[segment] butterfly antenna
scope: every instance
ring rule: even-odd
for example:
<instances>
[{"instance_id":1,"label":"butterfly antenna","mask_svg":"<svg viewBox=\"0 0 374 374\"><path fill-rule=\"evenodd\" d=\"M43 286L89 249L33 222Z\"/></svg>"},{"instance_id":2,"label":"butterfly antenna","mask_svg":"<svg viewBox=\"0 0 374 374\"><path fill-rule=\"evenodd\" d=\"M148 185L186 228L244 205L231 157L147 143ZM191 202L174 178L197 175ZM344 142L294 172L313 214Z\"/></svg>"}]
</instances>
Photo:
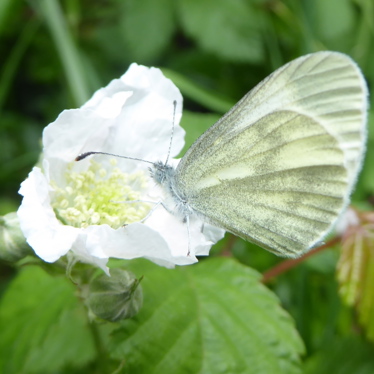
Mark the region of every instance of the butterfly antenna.
<instances>
[{"instance_id":1,"label":"butterfly antenna","mask_svg":"<svg viewBox=\"0 0 374 374\"><path fill-rule=\"evenodd\" d=\"M176 113L177 101L175 100L174 99L173 104L174 107L173 114L172 128L170 141L169 148L167 156L165 163L165 166L168 162L170 157L172 143L174 134L175 124L175 117Z\"/></svg>"},{"instance_id":2,"label":"butterfly antenna","mask_svg":"<svg viewBox=\"0 0 374 374\"><path fill-rule=\"evenodd\" d=\"M89 156L95 154L99 154L112 156L120 158L128 159L132 160L139 161L152 164L152 165L154 164L153 162L137 158L134 157L124 156L119 155L105 152L93 151L89 151L91 152L86 152L79 155L75 158L75 161L79 161L84 159Z\"/></svg>"}]
</instances>

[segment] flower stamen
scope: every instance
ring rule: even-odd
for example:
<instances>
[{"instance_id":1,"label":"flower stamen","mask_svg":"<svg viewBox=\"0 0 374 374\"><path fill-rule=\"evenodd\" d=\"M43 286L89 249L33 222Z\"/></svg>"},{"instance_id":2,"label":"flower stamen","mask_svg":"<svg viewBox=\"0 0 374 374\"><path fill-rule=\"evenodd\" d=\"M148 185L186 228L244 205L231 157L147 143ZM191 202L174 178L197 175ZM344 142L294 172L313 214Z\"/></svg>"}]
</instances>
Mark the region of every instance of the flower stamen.
<instances>
[{"instance_id":1,"label":"flower stamen","mask_svg":"<svg viewBox=\"0 0 374 374\"><path fill-rule=\"evenodd\" d=\"M110 165L110 169L104 168L98 163L91 160L91 164L87 170L79 173L71 171L72 167L68 168L66 175L66 186L62 187L56 185L56 183L51 183L54 188L54 193L52 205L58 219L66 225L83 228L92 225L98 225L107 224L115 229L123 225L140 221L146 216L150 209L150 204L141 201L141 193L147 186L146 174L142 171L129 174L121 171L116 165L116 160L111 160ZM134 204L121 204L121 202L130 202L134 200Z\"/></svg>"}]
</instances>

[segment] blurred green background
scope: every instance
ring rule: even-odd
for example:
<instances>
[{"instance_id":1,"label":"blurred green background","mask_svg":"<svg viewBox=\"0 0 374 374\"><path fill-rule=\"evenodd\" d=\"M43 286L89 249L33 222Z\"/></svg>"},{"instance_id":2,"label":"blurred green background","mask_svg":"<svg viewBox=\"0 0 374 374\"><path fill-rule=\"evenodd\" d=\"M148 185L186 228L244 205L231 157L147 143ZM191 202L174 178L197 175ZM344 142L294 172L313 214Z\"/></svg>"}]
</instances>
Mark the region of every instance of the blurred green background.
<instances>
[{"instance_id":1,"label":"blurred green background","mask_svg":"<svg viewBox=\"0 0 374 374\"><path fill-rule=\"evenodd\" d=\"M296 57L320 50L335 50L349 54L361 68L371 88L374 80L374 2L369 0L82 0L0 0L0 189L0 215L16 210L20 204L19 186L39 157L41 134L44 127L55 119L62 110L81 106L99 88L123 74L131 62L158 67L180 88L185 101L182 125L187 131L187 146L257 83L278 67ZM280 297L283 305L293 316L307 349L306 368L307 373L374 373L373 347L365 341L359 327L355 323L354 311L342 305L338 295L335 274L337 251L329 250L316 256L274 281L271 286ZM281 260L247 243L228 237L216 246L216 251L229 248L237 259L263 272ZM353 198L354 204L369 210L374 200L374 137L372 116L369 116L369 135L366 162Z\"/></svg>"}]
</instances>

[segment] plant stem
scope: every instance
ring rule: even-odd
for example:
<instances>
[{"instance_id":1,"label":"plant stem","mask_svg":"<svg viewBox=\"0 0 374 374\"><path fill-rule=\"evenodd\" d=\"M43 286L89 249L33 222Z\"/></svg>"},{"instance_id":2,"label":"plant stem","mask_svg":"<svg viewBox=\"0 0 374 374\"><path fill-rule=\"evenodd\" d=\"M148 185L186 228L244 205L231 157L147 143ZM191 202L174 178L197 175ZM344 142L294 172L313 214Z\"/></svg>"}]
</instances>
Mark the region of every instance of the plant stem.
<instances>
[{"instance_id":1,"label":"plant stem","mask_svg":"<svg viewBox=\"0 0 374 374\"><path fill-rule=\"evenodd\" d=\"M273 278L289 270L305 260L309 257L312 256L321 251L331 247L336 244L340 242L341 238L338 236L329 241L323 245L312 250L306 253L302 256L298 258L286 260L282 262L271 268L263 273L262 283L267 283Z\"/></svg>"}]
</instances>

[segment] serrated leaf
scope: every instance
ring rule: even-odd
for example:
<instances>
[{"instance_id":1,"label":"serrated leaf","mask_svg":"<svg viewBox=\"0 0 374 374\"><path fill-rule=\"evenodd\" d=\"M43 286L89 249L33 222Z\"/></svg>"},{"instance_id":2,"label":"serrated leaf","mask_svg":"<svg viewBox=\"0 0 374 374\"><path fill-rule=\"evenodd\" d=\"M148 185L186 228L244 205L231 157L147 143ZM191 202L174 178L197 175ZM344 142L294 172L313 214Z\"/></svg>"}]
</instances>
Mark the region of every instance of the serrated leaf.
<instances>
[{"instance_id":1,"label":"serrated leaf","mask_svg":"<svg viewBox=\"0 0 374 374\"><path fill-rule=\"evenodd\" d=\"M341 253L337 268L337 275L340 286L340 294L346 304L353 306L357 309L359 321L365 329L369 339L374 340L374 213L367 213L365 214L360 214L360 223L349 228L343 238Z\"/></svg>"},{"instance_id":2,"label":"serrated leaf","mask_svg":"<svg viewBox=\"0 0 374 374\"><path fill-rule=\"evenodd\" d=\"M145 62L156 58L162 53L169 43L175 28L174 9L174 4L172 0L124 0L124 9L122 21L123 33L123 37L128 47L131 54L131 59L140 62Z\"/></svg>"},{"instance_id":3,"label":"serrated leaf","mask_svg":"<svg viewBox=\"0 0 374 374\"><path fill-rule=\"evenodd\" d=\"M264 21L264 14L260 12L260 7L253 1L249 2L244 0L227 1L225 0L180 0L178 4L180 5L180 10L179 15L186 34L194 38L201 48L208 52L217 55L226 60L237 62L250 62L254 63L262 61L264 56L263 45L261 37L261 31Z\"/></svg>"},{"instance_id":4,"label":"serrated leaf","mask_svg":"<svg viewBox=\"0 0 374 374\"><path fill-rule=\"evenodd\" d=\"M114 357L125 361L125 373L161 373L165 374L184 373L198 373L211 374L230 373L267 374L271 373L286 374L299 373L299 356L303 351L303 345L288 314L280 308L278 298L260 282L261 275L253 270L227 258L205 260L194 266L183 267L172 270L164 269L144 261L131 261L129 268L138 276L143 275L144 307L133 320L121 322L121 326L114 334L110 349Z\"/></svg>"},{"instance_id":5,"label":"serrated leaf","mask_svg":"<svg viewBox=\"0 0 374 374\"><path fill-rule=\"evenodd\" d=\"M51 277L38 267L23 268L13 281L1 300L0 307L0 373L14 374L31 373L52 373L68 365L77 367L87 364L94 356L94 348L92 338L88 329L86 313L74 295L74 288L65 277Z\"/></svg>"}]
</instances>

